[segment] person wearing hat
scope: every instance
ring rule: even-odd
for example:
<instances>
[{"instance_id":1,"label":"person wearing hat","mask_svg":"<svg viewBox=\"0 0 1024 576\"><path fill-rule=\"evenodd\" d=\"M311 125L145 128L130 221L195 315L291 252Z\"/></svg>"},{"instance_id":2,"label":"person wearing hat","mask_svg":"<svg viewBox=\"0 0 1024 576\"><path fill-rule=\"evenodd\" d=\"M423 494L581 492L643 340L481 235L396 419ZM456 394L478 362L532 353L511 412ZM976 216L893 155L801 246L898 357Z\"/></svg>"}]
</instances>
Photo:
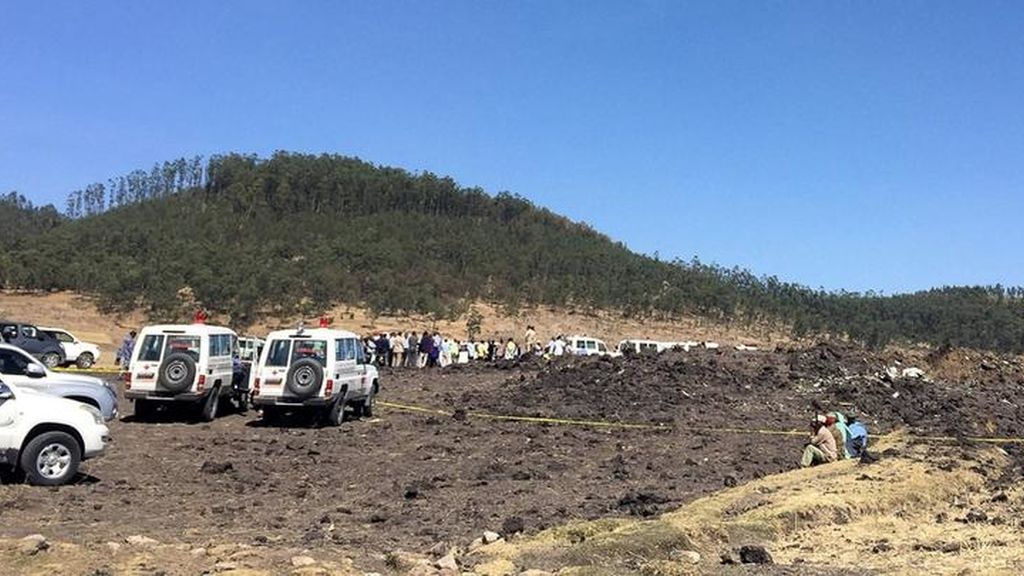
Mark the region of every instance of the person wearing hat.
<instances>
[{"instance_id":1,"label":"person wearing hat","mask_svg":"<svg viewBox=\"0 0 1024 576\"><path fill-rule=\"evenodd\" d=\"M846 446L849 435L848 430L845 423L846 419L841 413L835 412L831 412L826 415L826 426L832 434L835 440L837 448L837 455L839 459L846 459L850 457L846 449Z\"/></svg>"},{"instance_id":2,"label":"person wearing hat","mask_svg":"<svg viewBox=\"0 0 1024 576\"><path fill-rule=\"evenodd\" d=\"M811 427L812 433L810 441L805 447L801 461L801 467L807 467L818 464L835 462L837 458L837 447L835 438L826 425L826 418L823 416L818 416L812 423Z\"/></svg>"}]
</instances>

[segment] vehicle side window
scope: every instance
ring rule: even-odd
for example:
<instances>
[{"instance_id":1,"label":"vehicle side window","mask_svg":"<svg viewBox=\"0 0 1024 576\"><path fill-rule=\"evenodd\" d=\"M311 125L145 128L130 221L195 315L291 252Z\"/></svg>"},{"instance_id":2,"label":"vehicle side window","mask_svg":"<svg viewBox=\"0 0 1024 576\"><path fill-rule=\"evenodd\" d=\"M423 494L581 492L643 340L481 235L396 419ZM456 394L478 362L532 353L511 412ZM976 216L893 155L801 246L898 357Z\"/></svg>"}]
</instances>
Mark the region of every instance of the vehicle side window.
<instances>
[{"instance_id":1,"label":"vehicle side window","mask_svg":"<svg viewBox=\"0 0 1024 576\"><path fill-rule=\"evenodd\" d=\"M17 326L13 325L3 325L0 329L0 333L4 340L10 340L16 338L18 334Z\"/></svg>"},{"instance_id":2,"label":"vehicle side window","mask_svg":"<svg viewBox=\"0 0 1024 576\"><path fill-rule=\"evenodd\" d=\"M605 344L603 343L598 343L597 345L597 349L601 352L607 352L607 348Z\"/></svg>"},{"instance_id":3,"label":"vehicle side window","mask_svg":"<svg viewBox=\"0 0 1024 576\"><path fill-rule=\"evenodd\" d=\"M287 367L289 358L291 343L289 340L273 340L270 344L270 348L266 365L272 367Z\"/></svg>"},{"instance_id":4,"label":"vehicle side window","mask_svg":"<svg viewBox=\"0 0 1024 576\"><path fill-rule=\"evenodd\" d=\"M0 374L11 375L25 375L26 369L30 362L30 360L22 355L11 350L0 350Z\"/></svg>"},{"instance_id":5,"label":"vehicle side window","mask_svg":"<svg viewBox=\"0 0 1024 576\"><path fill-rule=\"evenodd\" d=\"M51 332L50 334L56 338L59 341L63 343L73 343L74 339L71 335L65 332Z\"/></svg>"},{"instance_id":6,"label":"vehicle side window","mask_svg":"<svg viewBox=\"0 0 1024 576\"><path fill-rule=\"evenodd\" d=\"M365 364L366 362L365 351L362 343L357 341L353 341L355 345L356 359L357 364Z\"/></svg>"},{"instance_id":7,"label":"vehicle side window","mask_svg":"<svg viewBox=\"0 0 1024 576\"><path fill-rule=\"evenodd\" d=\"M138 356L138 361L155 362L160 360L164 337L161 335L148 335L143 339Z\"/></svg>"},{"instance_id":8,"label":"vehicle side window","mask_svg":"<svg viewBox=\"0 0 1024 576\"><path fill-rule=\"evenodd\" d=\"M37 333L35 327L31 326L23 326L21 329L22 335L26 338L37 338Z\"/></svg>"},{"instance_id":9,"label":"vehicle side window","mask_svg":"<svg viewBox=\"0 0 1024 576\"><path fill-rule=\"evenodd\" d=\"M586 344L586 348L592 350L596 348L596 342L592 340L588 340L584 343Z\"/></svg>"},{"instance_id":10,"label":"vehicle side window","mask_svg":"<svg viewBox=\"0 0 1024 576\"><path fill-rule=\"evenodd\" d=\"M356 341L353 339L340 339L336 341L336 361L350 361L356 359Z\"/></svg>"}]
</instances>

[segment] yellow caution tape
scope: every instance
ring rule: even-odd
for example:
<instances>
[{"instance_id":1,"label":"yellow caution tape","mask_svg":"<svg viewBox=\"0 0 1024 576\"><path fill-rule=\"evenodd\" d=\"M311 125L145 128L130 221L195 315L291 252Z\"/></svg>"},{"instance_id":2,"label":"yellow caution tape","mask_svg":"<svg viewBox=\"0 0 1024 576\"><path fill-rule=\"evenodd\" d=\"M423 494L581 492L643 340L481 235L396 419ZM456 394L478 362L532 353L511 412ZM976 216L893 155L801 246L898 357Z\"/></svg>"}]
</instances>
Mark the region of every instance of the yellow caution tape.
<instances>
[{"instance_id":1,"label":"yellow caution tape","mask_svg":"<svg viewBox=\"0 0 1024 576\"><path fill-rule=\"evenodd\" d=\"M808 431L794 430L718 427L706 427L660 424L650 424L609 421L501 415L478 412L465 412L466 416L492 420L524 422L533 423L631 429L665 430L672 429L708 433L726 433L809 437ZM945 436L913 436L909 439L927 442L960 442L964 441L994 444L1024 444L1024 437L987 437L967 436L963 437ZM390 402L379 401L378 405L398 410L432 414L451 417L454 412L428 407Z\"/></svg>"},{"instance_id":2,"label":"yellow caution tape","mask_svg":"<svg viewBox=\"0 0 1024 576\"><path fill-rule=\"evenodd\" d=\"M89 368L87 369L67 367L69 368L58 367L56 368L51 368L52 371L72 373L93 373L114 374L118 374L123 371L119 368L115 367L107 368Z\"/></svg>"}]
</instances>

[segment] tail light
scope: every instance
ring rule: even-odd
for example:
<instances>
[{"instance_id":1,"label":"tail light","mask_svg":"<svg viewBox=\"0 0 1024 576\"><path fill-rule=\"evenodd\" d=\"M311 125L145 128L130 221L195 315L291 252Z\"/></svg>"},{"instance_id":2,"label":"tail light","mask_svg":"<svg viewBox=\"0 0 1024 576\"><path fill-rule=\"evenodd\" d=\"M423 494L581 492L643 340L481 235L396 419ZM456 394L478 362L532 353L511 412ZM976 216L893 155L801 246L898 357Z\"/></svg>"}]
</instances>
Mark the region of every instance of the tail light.
<instances>
[{"instance_id":1,"label":"tail light","mask_svg":"<svg viewBox=\"0 0 1024 576\"><path fill-rule=\"evenodd\" d=\"M131 380L132 382L131 372L129 371L130 372L125 372L123 376L123 380L125 385L125 389L127 390L131 389Z\"/></svg>"},{"instance_id":2,"label":"tail light","mask_svg":"<svg viewBox=\"0 0 1024 576\"><path fill-rule=\"evenodd\" d=\"M254 381L253 392L253 396L259 396L260 392L260 379L258 376Z\"/></svg>"},{"instance_id":3,"label":"tail light","mask_svg":"<svg viewBox=\"0 0 1024 576\"><path fill-rule=\"evenodd\" d=\"M206 379L205 375L200 374L198 379L197 388L198 391L202 391L204 389L205 385Z\"/></svg>"},{"instance_id":4,"label":"tail light","mask_svg":"<svg viewBox=\"0 0 1024 576\"><path fill-rule=\"evenodd\" d=\"M332 395L333 390L334 382L331 378L326 381L325 390L325 396L329 397L330 396Z\"/></svg>"}]
</instances>

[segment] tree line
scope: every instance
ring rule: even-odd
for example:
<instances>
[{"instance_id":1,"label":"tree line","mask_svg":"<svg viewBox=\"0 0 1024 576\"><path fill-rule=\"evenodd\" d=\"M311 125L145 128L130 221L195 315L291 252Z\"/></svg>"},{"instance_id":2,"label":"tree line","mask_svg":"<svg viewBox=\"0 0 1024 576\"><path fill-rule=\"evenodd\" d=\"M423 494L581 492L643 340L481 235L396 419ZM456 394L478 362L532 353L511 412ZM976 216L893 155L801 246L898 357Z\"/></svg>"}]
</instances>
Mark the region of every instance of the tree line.
<instances>
[{"instance_id":1,"label":"tree line","mask_svg":"<svg viewBox=\"0 0 1024 576\"><path fill-rule=\"evenodd\" d=\"M946 287L912 294L892 296L816 290L737 268L724 268L695 260L666 262L635 253L594 230L505 192L493 195L427 172L415 174L338 155L311 155L280 152L269 158L232 154L168 162L71 193L63 216L50 206L36 208L15 193L0 197L0 284L8 288L78 291L95 294L108 309L143 307L156 319L187 317L189 308L198 303L243 325L261 316L312 315L336 303L364 304L380 312L422 312L449 316L477 298L497 302L511 310L527 303L618 310L635 317L689 313L734 323L781 323L800 335L823 333L844 334L875 347L894 341L918 341L1024 352L1024 290L1018 287Z\"/></svg>"}]
</instances>

